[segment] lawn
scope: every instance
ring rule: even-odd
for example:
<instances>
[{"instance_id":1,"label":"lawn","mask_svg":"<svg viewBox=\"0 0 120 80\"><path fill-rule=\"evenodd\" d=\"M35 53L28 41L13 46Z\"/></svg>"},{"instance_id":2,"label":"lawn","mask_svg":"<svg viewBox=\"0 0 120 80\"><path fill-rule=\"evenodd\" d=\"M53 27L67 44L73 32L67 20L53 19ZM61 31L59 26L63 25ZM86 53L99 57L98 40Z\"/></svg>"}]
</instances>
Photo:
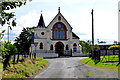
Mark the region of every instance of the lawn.
<instances>
[{"instance_id":1,"label":"lawn","mask_svg":"<svg viewBox=\"0 0 120 80\"><path fill-rule=\"evenodd\" d=\"M106 55L108 56L103 56L99 57L101 58L101 61L99 63L95 64L94 62L91 58L87 58L80 60L82 63L82 64L86 64L91 66L104 69L108 68L113 69L117 69L118 67L119 66L120 66L119 64L118 66L118 62L119 58L118 60L118 55ZM113 62L114 62L114 63L113 64Z\"/></svg>"},{"instance_id":2,"label":"lawn","mask_svg":"<svg viewBox=\"0 0 120 80\"><path fill-rule=\"evenodd\" d=\"M19 63L14 66L11 64L11 67L8 67L6 71L5 69L3 76L1 77L6 78L7 78L7 80L11 78L27 78L32 76L39 72L40 72L48 66L48 61L44 60L46 59L40 58L38 58L35 60L26 59L25 62Z\"/></svg>"}]
</instances>

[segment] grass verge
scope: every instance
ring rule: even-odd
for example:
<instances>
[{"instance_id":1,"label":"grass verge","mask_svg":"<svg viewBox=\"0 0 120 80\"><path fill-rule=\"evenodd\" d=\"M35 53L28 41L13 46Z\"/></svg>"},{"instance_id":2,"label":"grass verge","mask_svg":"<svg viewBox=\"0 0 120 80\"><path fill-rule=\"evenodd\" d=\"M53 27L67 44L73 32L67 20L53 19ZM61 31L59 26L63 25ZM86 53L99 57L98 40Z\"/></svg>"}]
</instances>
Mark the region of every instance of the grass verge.
<instances>
[{"instance_id":1,"label":"grass verge","mask_svg":"<svg viewBox=\"0 0 120 80\"><path fill-rule=\"evenodd\" d=\"M12 66L7 68L8 69L4 71L2 78L7 79L7 80L11 78L16 78L16 79L17 80L17 78L27 78L33 76L34 75L39 71L40 72L41 71L48 66L48 61L44 60L46 59L40 58L38 58L35 60L26 59L25 62L16 64Z\"/></svg>"},{"instance_id":2,"label":"grass verge","mask_svg":"<svg viewBox=\"0 0 120 80\"><path fill-rule=\"evenodd\" d=\"M83 64L87 64L87 65L99 68L106 69L118 69L118 68L120 65L117 64L119 63L112 63L113 62L114 61L118 61L118 55L110 55L108 56L103 56L99 57L101 58L101 61L99 63L95 64L93 60L91 58L87 58L80 60L82 63ZM105 63L108 62L109 62L110 60L111 63Z\"/></svg>"},{"instance_id":3,"label":"grass verge","mask_svg":"<svg viewBox=\"0 0 120 80\"><path fill-rule=\"evenodd\" d=\"M1 64L0 62L0 80L2 78L3 66L2 62Z\"/></svg>"}]
</instances>

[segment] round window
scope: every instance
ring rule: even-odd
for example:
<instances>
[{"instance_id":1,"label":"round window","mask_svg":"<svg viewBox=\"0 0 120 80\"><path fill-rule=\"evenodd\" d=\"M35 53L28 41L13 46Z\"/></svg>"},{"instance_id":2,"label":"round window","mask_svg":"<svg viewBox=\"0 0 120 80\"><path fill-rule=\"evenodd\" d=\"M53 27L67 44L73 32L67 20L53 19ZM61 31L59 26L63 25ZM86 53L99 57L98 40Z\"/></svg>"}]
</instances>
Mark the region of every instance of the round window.
<instances>
[{"instance_id":1,"label":"round window","mask_svg":"<svg viewBox=\"0 0 120 80\"><path fill-rule=\"evenodd\" d=\"M41 35L44 35L46 33L42 32L41 31Z\"/></svg>"}]
</instances>

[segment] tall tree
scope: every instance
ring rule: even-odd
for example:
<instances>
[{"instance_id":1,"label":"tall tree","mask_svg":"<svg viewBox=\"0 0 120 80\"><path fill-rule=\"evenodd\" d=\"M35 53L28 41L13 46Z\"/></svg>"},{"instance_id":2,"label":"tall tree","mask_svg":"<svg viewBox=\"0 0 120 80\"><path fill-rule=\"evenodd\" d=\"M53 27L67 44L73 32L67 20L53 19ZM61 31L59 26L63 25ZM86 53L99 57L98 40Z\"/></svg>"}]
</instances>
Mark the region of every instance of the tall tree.
<instances>
[{"instance_id":1,"label":"tall tree","mask_svg":"<svg viewBox=\"0 0 120 80\"><path fill-rule=\"evenodd\" d=\"M17 47L19 52L25 55L28 54L29 54L29 47L31 46L32 36L33 36L32 33L33 28L23 28L23 29L20 35L18 35L20 36L15 39L15 44Z\"/></svg>"}]
</instances>

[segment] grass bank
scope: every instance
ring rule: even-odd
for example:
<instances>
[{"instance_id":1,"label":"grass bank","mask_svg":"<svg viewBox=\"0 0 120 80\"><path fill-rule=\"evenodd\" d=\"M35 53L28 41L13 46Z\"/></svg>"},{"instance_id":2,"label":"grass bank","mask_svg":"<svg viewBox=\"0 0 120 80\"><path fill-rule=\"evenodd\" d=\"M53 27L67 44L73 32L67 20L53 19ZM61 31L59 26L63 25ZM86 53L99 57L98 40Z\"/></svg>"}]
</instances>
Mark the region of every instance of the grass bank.
<instances>
[{"instance_id":1,"label":"grass bank","mask_svg":"<svg viewBox=\"0 0 120 80\"><path fill-rule=\"evenodd\" d=\"M105 69L109 68L110 69L118 69L118 68L120 65L117 65L119 64L115 62L118 62L118 55L106 55L108 56L103 56L99 57L101 58L101 61L99 63L95 64L93 60L91 58L87 58L80 60L82 63L83 64L87 64L87 65L99 68Z\"/></svg>"},{"instance_id":2,"label":"grass bank","mask_svg":"<svg viewBox=\"0 0 120 80\"><path fill-rule=\"evenodd\" d=\"M7 80L11 78L26 78L30 77L34 75L38 72L42 71L44 69L48 66L48 61L46 61L46 60L42 58L38 58L35 60L26 59L25 62L20 63L13 65L10 66L12 67L8 67L7 70L5 70L2 77L5 78L7 78Z\"/></svg>"},{"instance_id":3,"label":"grass bank","mask_svg":"<svg viewBox=\"0 0 120 80\"><path fill-rule=\"evenodd\" d=\"M0 62L0 80L2 78L3 66L2 62L1 64Z\"/></svg>"}]
</instances>

